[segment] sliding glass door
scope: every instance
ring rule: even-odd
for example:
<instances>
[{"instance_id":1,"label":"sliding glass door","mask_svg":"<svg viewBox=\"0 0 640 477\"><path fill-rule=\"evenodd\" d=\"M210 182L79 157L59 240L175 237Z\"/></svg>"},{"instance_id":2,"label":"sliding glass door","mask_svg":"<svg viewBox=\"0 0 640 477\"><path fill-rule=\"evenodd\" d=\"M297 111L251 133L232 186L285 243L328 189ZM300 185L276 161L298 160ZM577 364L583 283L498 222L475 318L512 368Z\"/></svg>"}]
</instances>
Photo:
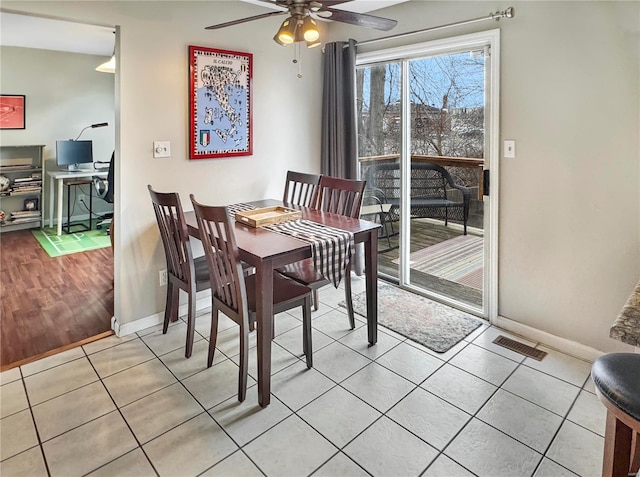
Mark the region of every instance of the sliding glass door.
<instances>
[{"instance_id":1,"label":"sliding glass door","mask_svg":"<svg viewBox=\"0 0 640 477\"><path fill-rule=\"evenodd\" d=\"M406 287L482 316L489 317L487 294L490 282L491 250L488 240L492 231L491 215L484 207L490 202L483 194L483 169L489 169L493 150L491 128L496 122L491 99L498 91L492 91L491 39L464 38L358 55L357 77L359 158L361 175L367 180L368 188L365 211L370 214L367 218L381 221L385 226L379 240L379 273Z\"/></svg>"}]
</instances>

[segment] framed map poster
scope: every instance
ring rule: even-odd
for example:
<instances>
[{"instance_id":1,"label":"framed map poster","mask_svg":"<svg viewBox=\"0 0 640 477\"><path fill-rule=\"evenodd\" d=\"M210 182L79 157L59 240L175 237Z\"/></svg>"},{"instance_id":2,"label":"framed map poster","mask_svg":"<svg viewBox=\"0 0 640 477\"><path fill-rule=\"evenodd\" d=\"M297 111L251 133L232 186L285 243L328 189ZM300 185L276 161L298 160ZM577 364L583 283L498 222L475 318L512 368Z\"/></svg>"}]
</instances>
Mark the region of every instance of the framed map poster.
<instances>
[{"instance_id":1,"label":"framed map poster","mask_svg":"<svg viewBox=\"0 0 640 477\"><path fill-rule=\"evenodd\" d=\"M252 155L252 54L189 45L189 104L190 108L189 141L190 159L200 159Z\"/></svg>"}]
</instances>

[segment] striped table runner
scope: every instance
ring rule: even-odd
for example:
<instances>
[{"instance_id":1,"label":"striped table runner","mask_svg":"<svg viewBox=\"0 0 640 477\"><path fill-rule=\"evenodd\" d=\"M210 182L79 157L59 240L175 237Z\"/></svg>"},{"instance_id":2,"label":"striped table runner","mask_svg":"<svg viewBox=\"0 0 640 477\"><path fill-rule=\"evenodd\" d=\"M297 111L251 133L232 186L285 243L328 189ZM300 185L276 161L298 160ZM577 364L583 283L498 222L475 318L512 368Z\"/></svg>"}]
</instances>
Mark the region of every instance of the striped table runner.
<instances>
[{"instance_id":1,"label":"striped table runner","mask_svg":"<svg viewBox=\"0 0 640 477\"><path fill-rule=\"evenodd\" d=\"M302 219L266 226L264 228L305 241L311 244L314 266L319 273L337 288L344 274L346 268L354 252L355 247L353 233L329 227L307 220Z\"/></svg>"},{"instance_id":2,"label":"striped table runner","mask_svg":"<svg viewBox=\"0 0 640 477\"><path fill-rule=\"evenodd\" d=\"M237 204L226 205L227 213L232 219L235 219L235 214L239 212L242 212L248 210L252 210L256 208L255 206L245 203L235 203Z\"/></svg>"}]
</instances>

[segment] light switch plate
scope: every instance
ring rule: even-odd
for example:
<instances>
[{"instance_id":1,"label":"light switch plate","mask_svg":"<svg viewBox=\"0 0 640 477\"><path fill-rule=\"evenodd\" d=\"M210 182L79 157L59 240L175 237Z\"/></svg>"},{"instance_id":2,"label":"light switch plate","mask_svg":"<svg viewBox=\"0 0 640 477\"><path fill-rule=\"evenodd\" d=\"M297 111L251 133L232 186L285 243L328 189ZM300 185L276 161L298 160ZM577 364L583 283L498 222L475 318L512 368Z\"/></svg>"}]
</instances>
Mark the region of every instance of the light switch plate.
<instances>
[{"instance_id":1,"label":"light switch plate","mask_svg":"<svg viewBox=\"0 0 640 477\"><path fill-rule=\"evenodd\" d=\"M513 140L505 140L504 143L504 149L503 156L506 158L515 158L516 156L515 145L515 141Z\"/></svg>"},{"instance_id":2,"label":"light switch plate","mask_svg":"<svg viewBox=\"0 0 640 477\"><path fill-rule=\"evenodd\" d=\"M170 146L170 141L154 141L153 146L153 150L154 158L170 157L171 153Z\"/></svg>"}]
</instances>

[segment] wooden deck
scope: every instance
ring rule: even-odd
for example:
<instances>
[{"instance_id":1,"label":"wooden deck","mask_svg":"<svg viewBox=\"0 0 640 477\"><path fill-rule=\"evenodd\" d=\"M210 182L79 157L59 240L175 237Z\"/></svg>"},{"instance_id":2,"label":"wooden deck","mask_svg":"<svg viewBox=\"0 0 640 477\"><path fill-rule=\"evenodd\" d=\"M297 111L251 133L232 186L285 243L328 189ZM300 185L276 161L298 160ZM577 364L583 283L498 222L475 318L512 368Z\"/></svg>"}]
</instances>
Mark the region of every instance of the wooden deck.
<instances>
[{"instance_id":1,"label":"wooden deck","mask_svg":"<svg viewBox=\"0 0 640 477\"><path fill-rule=\"evenodd\" d=\"M482 307L482 291L477 289L415 270L411 270L410 279L412 284L435 293L451 297L469 305L480 308ZM450 226L446 227L443 222L441 223L423 219L412 219L411 230L410 251L414 252L453 238L462 234L462 230ZM386 238L381 236L378 241L378 247L380 251L378 255L378 270L380 274L384 274L397 279L399 273L397 264L392 262L399 257L398 243L399 239L398 231L399 223L393 223L396 235L390 237L392 250L385 251L389 246Z\"/></svg>"}]
</instances>

